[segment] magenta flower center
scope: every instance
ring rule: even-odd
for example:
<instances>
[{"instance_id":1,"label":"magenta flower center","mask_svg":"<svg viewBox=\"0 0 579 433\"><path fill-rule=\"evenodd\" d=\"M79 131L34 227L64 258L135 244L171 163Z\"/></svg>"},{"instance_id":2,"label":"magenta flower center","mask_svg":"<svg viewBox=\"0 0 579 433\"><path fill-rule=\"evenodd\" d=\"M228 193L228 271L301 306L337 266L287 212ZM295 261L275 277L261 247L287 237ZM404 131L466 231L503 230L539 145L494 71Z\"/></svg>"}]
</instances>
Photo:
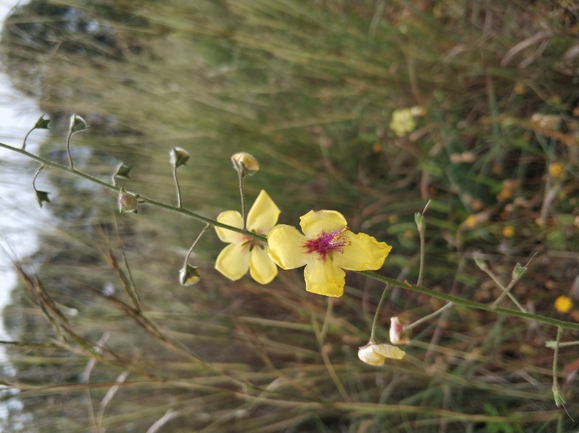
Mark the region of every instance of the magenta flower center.
<instances>
[{"instance_id":1,"label":"magenta flower center","mask_svg":"<svg viewBox=\"0 0 579 433\"><path fill-rule=\"evenodd\" d=\"M303 246L308 254L317 253L322 261L326 261L327 254L337 252L343 253L343 248L351 243L344 238L343 234L349 227L344 227L340 229L329 233L322 232L318 237L312 239L308 239Z\"/></svg>"}]
</instances>

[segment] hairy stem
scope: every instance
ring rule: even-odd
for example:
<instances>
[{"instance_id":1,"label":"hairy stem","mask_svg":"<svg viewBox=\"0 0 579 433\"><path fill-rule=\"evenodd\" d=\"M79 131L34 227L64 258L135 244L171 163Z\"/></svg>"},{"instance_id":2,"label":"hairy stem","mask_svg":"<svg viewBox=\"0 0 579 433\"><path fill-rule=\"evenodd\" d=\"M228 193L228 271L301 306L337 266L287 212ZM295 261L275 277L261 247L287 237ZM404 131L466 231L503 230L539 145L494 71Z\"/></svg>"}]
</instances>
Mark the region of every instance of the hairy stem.
<instances>
[{"instance_id":1,"label":"hairy stem","mask_svg":"<svg viewBox=\"0 0 579 433\"><path fill-rule=\"evenodd\" d=\"M471 309L475 309L498 313L527 319L554 326L559 326L565 329L579 330L579 323L569 322L539 315L521 311L499 307L493 308L488 305L464 299L454 296L438 292L428 288L421 286L414 285L406 281L402 282L391 278L386 277L371 271L359 271L359 273L373 279L384 283L388 283L395 287L399 287L410 290L450 302L454 303L455 305L465 307Z\"/></svg>"},{"instance_id":2,"label":"hairy stem","mask_svg":"<svg viewBox=\"0 0 579 433\"><path fill-rule=\"evenodd\" d=\"M185 215L207 224L220 227L249 236L266 244L267 238L249 231L221 223L215 220L185 209L170 205L135 193L138 197L140 201L161 208ZM0 142L0 148L4 148L25 156L47 166L55 168L72 174L119 193L121 192L121 187L108 183L88 174L33 154L26 151Z\"/></svg>"}]
</instances>

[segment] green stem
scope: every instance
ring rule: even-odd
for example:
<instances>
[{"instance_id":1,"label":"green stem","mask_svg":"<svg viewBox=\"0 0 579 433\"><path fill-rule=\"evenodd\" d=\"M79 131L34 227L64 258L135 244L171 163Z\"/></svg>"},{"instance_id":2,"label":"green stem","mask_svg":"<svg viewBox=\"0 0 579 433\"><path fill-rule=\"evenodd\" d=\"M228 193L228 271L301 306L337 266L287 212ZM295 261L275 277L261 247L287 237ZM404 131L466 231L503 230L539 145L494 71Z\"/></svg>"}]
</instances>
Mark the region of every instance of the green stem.
<instances>
[{"instance_id":1,"label":"green stem","mask_svg":"<svg viewBox=\"0 0 579 433\"><path fill-rule=\"evenodd\" d=\"M195 247L205 232L209 229L211 225L208 223L199 234L192 244L186 255L184 264L184 268L186 269L189 262L190 255L191 255Z\"/></svg>"},{"instance_id":2,"label":"green stem","mask_svg":"<svg viewBox=\"0 0 579 433\"><path fill-rule=\"evenodd\" d=\"M237 170L238 174L238 178L239 188L241 203L242 227L244 231L246 228L246 200L244 190L244 175L243 170Z\"/></svg>"},{"instance_id":3,"label":"green stem","mask_svg":"<svg viewBox=\"0 0 579 433\"><path fill-rule=\"evenodd\" d=\"M27 132L23 140L23 141L22 145L21 150L25 150L26 144L27 139L32 132L33 131L36 129L36 126L35 126Z\"/></svg>"},{"instance_id":4,"label":"green stem","mask_svg":"<svg viewBox=\"0 0 579 433\"><path fill-rule=\"evenodd\" d=\"M45 165L43 164L41 164L34 176L32 182L33 189L36 191L38 191L35 185L36 180L41 171L45 168Z\"/></svg>"},{"instance_id":5,"label":"green stem","mask_svg":"<svg viewBox=\"0 0 579 433\"><path fill-rule=\"evenodd\" d=\"M249 236L266 244L267 240L266 236L259 235L249 231L221 223L213 219L209 218L203 216L188 210L171 205L149 198L136 194L140 201L161 208L185 215L207 224L220 227ZM0 148L4 148L25 156L47 166L55 168L83 178L101 186L120 193L121 187L108 183L81 171L63 165L6 144L0 142Z\"/></svg>"},{"instance_id":6,"label":"green stem","mask_svg":"<svg viewBox=\"0 0 579 433\"><path fill-rule=\"evenodd\" d=\"M491 306L493 309L503 300L505 296L508 296L519 309L524 312L526 311L510 291L514 286L518 280L516 279L512 279L508 286L504 287L502 283L498 279L488 268L482 268L482 270L490 276L503 292L493 303Z\"/></svg>"},{"instance_id":7,"label":"green stem","mask_svg":"<svg viewBox=\"0 0 579 433\"><path fill-rule=\"evenodd\" d=\"M420 243L420 252L419 269L419 273L417 281L417 285L421 285L422 284L423 272L425 256L425 240L424 229L419 228L418 231L419 231Z\"/></svg>"},{"instance_id":8,"label":"green stem","mask_svg":"<svg viewBox=\"0 0 579 433\"><path fill-rule=\"evenodd\" d=\"M372 325L370 338L369 340L369 344L376 344L375 331L377 328L378 321L381 310L385 301L388 296L389 292L389 285L387 282L386 284L381 297L378 305L376 309Z\"/></svg>"},{"instance_id":9,"label":"green stem","mask_svg":"<svg viewBox=\"0 0 579 433\"><path fill-rule=\"evenodd\" d=\"M454 303L450 302L445 305L436 311L410 324L405 326L403 326L403 330L406 331L410 330L422 323L431 319L442 313L444 311L452 306L453 304Z\"/></svg>"},{"instance_id":10,"label":"green stem","mask_svg":"<svg viewBox=\"0 0 579 433\"><path fill-rule=\"evenodd\" d=\"M558 384L557 372L558 356L559 345L562 335L563 331L562 327L558 327L556 342L554 350L553 365L552 370L553 368L553 382L552 389L556 405L558 407L565 403L565 402L560 392Z\"/></svg>"},{"instance_id":11,"label":"green stem","mask_svg":"<svg viewBox=\"0 0 579 433\"><path fill-rule=\"evenodd\" d=\"M527 319L554 326L559 326L565 329L579 330L579 323L568 322L543 316L521 311L498 307L493 309L491 306L473 301L471 301L435 291L422 286L414 285L405 281L403 282L390 278L381 275L371 271L359 271L359 273L367 277L384 283L388 283L395 287L399 287L410 290L453 303L458 306L462 306L471 309L483 310Z\"/></svg>"},{"instance_id":12,"label":"green stem","mask_svg":"<svg viewBox=\"0 0 579 433\"><path fill-rule=\"evenodd\" d=\"M178 180L177 172L177 168L176 163L173 167L173 176L176 187L177 197L177 207L180 208L182 207L181 202L181 197L180 188Z\"/></svg>"},{"instance_id":13,"label":"green stem","mask_svg":"<svg viewBox=\"0 0 579 433\"><path fill-rule=\"evenodd\" d=\"M74 168L73 160L70 151L70 144L71 138L73 134L72 130L72 126L71 129L68 134L66 144L66 148L69 161L70 169L72 172L76 172L76 170Z\"/></svg>"}]
</instances>

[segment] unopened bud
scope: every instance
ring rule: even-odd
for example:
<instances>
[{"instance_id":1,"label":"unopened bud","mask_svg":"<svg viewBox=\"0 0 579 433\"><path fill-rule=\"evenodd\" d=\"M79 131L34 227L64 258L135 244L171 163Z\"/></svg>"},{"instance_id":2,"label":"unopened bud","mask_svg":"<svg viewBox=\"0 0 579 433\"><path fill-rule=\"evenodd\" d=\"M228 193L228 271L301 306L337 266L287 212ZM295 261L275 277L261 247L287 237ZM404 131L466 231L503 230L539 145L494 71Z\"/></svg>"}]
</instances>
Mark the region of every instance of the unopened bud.
<instances>
[{"instance_id":1,"label":"unopened bud","mask_svg":"<svg viewBox=\"0 0 579 433\"><path fill-rule=\"evenodd\" d=\"M377 366L382 366L387 358L396 359L402 359L406 353L402 350L394 346L387 344L370 344L370 343L365 346L359 348L358 355L360 360L370 365Z\"/></svg>"},{"instance_id":2,"label":"unopened bud","mask_svg":"<svg viewBox=\"0 0 579 433\"><path fill-rule=\"evenodd\" d=\"M34 129L48 129L49 123L50 123L50 119L44 119L44 113L36 122Z\"/></svg>"},{"instance_id":3,"label":"unopened bud","mask_svg":"<svg viewBox=\"0 0 579 433\"><path fill-rule=\"evenodd\" d=\"M188 286L193 285L199 282L201 277L200 272L197 266L192 266L187 263L185 267L180 270L179 276L179 280L180 284L184 286Z\"/></svg>"},{"instance_id":4,"label":"unopened bud","mask_svg":"<svg viewBox=\"0 0 579 433\"><path fill-rule=\"evenodd\" d=\"M425 219L423 214L418 212L414 214L415 218L415 222L417 226L419 232L423 233L425 229Z\"/></svg>"},{"instance_id":5,"label":"unopened bud","mask_svg":"<svg viewBox=\"0 0 579 433\"><path fill-rule=\"evenodd\" d=\"M409 340L406 335L402 335L404 330L403 326L400 321L398 317L393 317L390 319L391 323L390 330L389 334L391 343L399 345L400 344L409 344Z\"/></svg>"},{"instance_id":6,"label":"unopened bud","mask_svg":"<svg viewBox=\"0 0 579 433\"><path fill-rule=\"evenodd\" d=\"M126 165L122 162L118 167L114 176L116 178L126 179L130 179L130 174L133 168L134 167Z\"/></svg>"},{"instance_id":7,"label":"unopened bud","mask_svg":"<svg viewBox=\"0 0 579 433\"><path fill-rule=\"evenodd\" d=\"M559 407L565 404L566 403L557 385L553 385L552 387L552 391L554 396L554 400L557 407Z\"/></svg>"},{"instance_id":8,"label":"unopened bud","mask_svg":"<svg viewBox=\"0 0 579 433\"><path fill-rule=\"evenodd\" d=\"M234 169L239 172L243 176L252 175L259 171L260 167L258 162L253 156L248 153L244 152L238 152L231 157Z\"/></svg>"},{"instance_id":9,"label":"unopened bud","mask_svg":"<svg viewBox=\"0 0 579 433\"><path fill-rule=\"evenodd\" d=\"M82 117L75 114L74 113L71 117L70 124L70 132L72 133L76 133L84 131L88 129L88 126L86 122Z\"/></svg>"},{"instance_id":10,"label":"unopened bud","mask_svg":"<svg viewBox=\"0 0 579 433\"><path fill-rule=\"evenodd\" d=\"M172 165L176 168L186 164L190 157L189 153L185 150L179 147L175 147L177 148L173 148L170 152L170 161Z\"/></svg>"},{"instance_id":11,"label":"unopened bud","mask_svg":"<svg viewBox=\"0 0 579 433\"><path fill-rule=\"evenodd\" d=\"M138 213L137 207L138 205L138 199L136 195L127 192L122 188L118 198L119 210L121 214L131 212Z\"/></svg>"},{"instance_id":12,"label":"unopened bud","mask_svg":"<svg viewBox=\"0 0 579 433\"><path fill-rule=\"evenodd\" d=\"M483 271L487 269L487 266L485 262L478 252L476 253L475 253L473 257L476 265Z\"/></svg>"},{"instance_id":13,"label":"unopened bud","mask_svg":"<svg viewBox=\"0 0 579 433\"><path fill-rule=\"evenodd\" d=\"M516 263L512 273L512 279L515 280L519 280L527 270L527 267L522 266L520 263Z\"/></svg>"},{"instance_id":14,"label":"unopened bud","mask_svg":"<svg viewBox=\"0 0 579 433\"><path fill-rule=\"evenodd\" d=\"M49 194L49 192L43 191L35 190L36 195L36 199L38 203L41 208L43 207L43 203L50 203Z\"/></svg>"}]
</instances>

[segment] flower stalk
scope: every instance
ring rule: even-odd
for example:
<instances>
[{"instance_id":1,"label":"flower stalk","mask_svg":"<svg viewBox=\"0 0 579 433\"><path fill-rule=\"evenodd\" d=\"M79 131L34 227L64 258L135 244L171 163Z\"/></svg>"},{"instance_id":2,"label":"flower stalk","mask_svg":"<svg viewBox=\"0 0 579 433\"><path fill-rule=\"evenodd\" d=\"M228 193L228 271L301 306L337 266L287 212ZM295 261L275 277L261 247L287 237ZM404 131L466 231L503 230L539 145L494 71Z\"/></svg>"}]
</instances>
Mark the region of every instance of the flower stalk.
<instances>
[{"instance_id":1,"label":"flower stalk","mask_svg":"<svg viewBox=\"0 0 579 433\"><path fill-rule=\"evenodd\" d=\"M195 247L203 235L212 225L207 223L192 244L185 257L183 267L180 271L180 283L183 285L192 285L196 283L200 280L200 275L197 267L189 264L189 260L192 253Z\"/></svg>"},{"instance_id":2,"label":"flower stalk","mask_svg":"<svg viewBox=\"0 0 579 433\"><path fill-rule=\"evenodd\" d=\"M369 342L369 344L376 344L376 340L375 335L381 310L385 302L388 297L389 291L390 293L389 282L385 286L374 315L371 331Z\"/></svg>"},{"instance_id":3,"label":"flower stalk","mask_svg":"<svg viewBox=\"0 0 579 433\"><path fill-rule=\"evenodd\" d=\"M267 242L267 237L219 222L217 220L203 216L194 212L146 197L141 195L134 194L138 196L140 202L188 216L201 222L207 223L249 236L255 239L263 242ZM4 148L20 154L47 166L61 170L72 174L111 190L117 193L121 193L122 188L113 184L103 181L87 173L80 171L31 153L27 151L0 142L0 148Z\"/></svg>"}]
</instances>

